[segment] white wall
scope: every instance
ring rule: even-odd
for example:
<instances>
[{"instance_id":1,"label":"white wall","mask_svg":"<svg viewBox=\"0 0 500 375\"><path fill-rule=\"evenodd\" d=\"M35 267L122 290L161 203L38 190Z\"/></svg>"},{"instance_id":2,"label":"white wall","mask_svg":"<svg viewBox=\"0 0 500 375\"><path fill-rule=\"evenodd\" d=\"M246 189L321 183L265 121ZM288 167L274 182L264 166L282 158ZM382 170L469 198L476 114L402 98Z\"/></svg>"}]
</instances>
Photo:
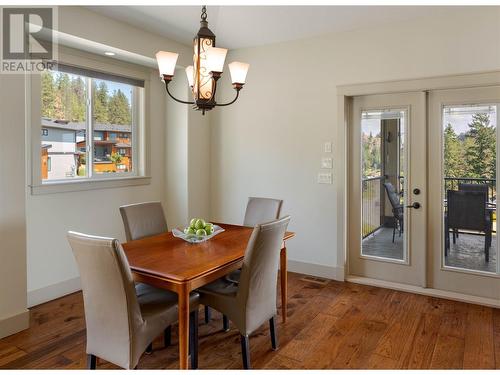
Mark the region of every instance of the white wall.
<instances>
[{"instance_id":1,"label":"white wall","mask_svg":"<svg viewBox=\"0 0 500 375\"><path fill-rule=\"evenodd\" d=\"M0 338L11 334L28 326L29 316L26 307L26 235L25 202L26 187L25 178L25 152L24 107L16 105L24 99L24 77L20 75L0 75L0 135L0 197Z\"/></svg>"},{"instance_id":2,"label":"white wall","mask_svg":"<svg viewBox=\"0 0 500 375\"><path fill-rule=\"evenodd\" d=\"M213 220L240 223L243 218L247 196L277 197L285 200L283 213L292 215L290 229L296 231L298 235L288 243L292 269L304 270L324 276L341 276L337 256L340 250L337 246L337 185L320 185L316 183L324 142L335 141L340 124L337 124L337 85L424 77L500 69L500 8L470 8L466 10L450 9L446 18L432 17L392 24L381 27L322 36L310 39L253 48L230 51L227 61L242 61L250 63L250 69L245 86L236 105L216 110L212 115L211 172L211 204ZM218 89L218 94L228 99L233 95L226 73ZM345 162L341 152L334 148L332 155L337 166Z\"/></svg>"}]
</instances>

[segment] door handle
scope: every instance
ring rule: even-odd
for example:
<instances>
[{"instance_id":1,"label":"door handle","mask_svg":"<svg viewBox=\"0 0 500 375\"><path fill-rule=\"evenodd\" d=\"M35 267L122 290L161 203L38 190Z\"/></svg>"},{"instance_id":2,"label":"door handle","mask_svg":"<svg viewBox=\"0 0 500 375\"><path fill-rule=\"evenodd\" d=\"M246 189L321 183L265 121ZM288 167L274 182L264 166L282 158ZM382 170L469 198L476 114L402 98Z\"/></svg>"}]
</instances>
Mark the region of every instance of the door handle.
<instances>
[{"instance_id":1,"label":"door handle","mask_svg":"<svg viewBox=\"0 0 500 375\"><path fill-rule=\"evenodd\" d=\"M422 206L421 205L419 202L416 202L411 205L406 206L407 208L411 208L418 209Z\"/></svg>"}]
</instances>

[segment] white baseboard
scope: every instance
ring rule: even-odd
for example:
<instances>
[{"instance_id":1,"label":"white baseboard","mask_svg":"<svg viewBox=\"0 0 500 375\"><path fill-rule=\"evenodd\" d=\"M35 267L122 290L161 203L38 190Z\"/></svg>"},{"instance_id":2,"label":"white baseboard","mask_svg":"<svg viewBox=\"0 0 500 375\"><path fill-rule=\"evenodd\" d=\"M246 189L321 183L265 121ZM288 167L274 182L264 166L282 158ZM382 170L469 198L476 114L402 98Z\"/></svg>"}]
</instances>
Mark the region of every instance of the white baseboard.
<instances>
[{"instance_id":1,"label":"white baseboard","mask_svg":"<svg viewBox=\"0 0 500 375\"><path fill-rule=\"evenodd\" d=\"M28 292L27 298L28 300L28 307L32 307L61 297L65 295L73 293L77 291L81 290L80 277L75 278L71 279L52 285L34 290Z\"/></svg>"},{"instance_id":2,"label":"white baseboard","mask_svg":"<svg viewBox=\"0 0 500 375\"><path fill-rule=\"evenodd\" d=\"M340 281L344 281L344 268L340 267L325 266L323 265L292 260L288 260L288 271L319 277Z\"/></svg>"},{"instance_id":3,"label":"white baseboard","mask_svg":"<svg viewBox=\"0 0 500 375\"><path fill-rule=\"evenodd\" d=\"M29 328L29 310L25 310L11 316L0 320L0 338L6 337L28 328Z\"/></svg>"},{"instance_id":4,"label":"white baseboard","mask_svg":"<svg viewBox=\"0 0 500 375\"><path fill-rule=\"evenodd\" d=\"M448 291L444 291L430 288L426 288L405 284L357 276L350 276L346 277L346 281L361 284L396 290L434 297L475 304L496 308L500 308L500 300L464 294Z\"/></svg>"}]
</instances>

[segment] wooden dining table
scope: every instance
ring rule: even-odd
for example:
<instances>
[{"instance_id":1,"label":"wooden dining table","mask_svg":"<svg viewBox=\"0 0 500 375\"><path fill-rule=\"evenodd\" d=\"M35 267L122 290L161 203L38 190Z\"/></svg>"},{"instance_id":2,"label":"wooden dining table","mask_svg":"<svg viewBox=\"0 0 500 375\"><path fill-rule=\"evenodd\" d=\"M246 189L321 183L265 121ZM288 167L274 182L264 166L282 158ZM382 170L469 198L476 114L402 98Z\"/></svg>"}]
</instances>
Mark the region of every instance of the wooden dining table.
<instances>
[{"instance_id":1,"label":"wooden dining table","mask_svg":"<svg viewBox=\"0 0 500 375\"><path fill-rule=\"evenodd\" d=\"M179 238L174 237L171 232L128 242L122 245L129 262L135 281L172 291L178 294L179 363L180 369L188 369L189 321L189 296L192 291L217 279L241 267L247 244L252 232L253 228L229 224L216 224L224 228L223 232L204 242L195 244L189 243ZM295 236L294 232L286 232L280 253L280 276L282 321L286 322L287 306L287 264L286 241Z\"/></svg>"}]
</instances>

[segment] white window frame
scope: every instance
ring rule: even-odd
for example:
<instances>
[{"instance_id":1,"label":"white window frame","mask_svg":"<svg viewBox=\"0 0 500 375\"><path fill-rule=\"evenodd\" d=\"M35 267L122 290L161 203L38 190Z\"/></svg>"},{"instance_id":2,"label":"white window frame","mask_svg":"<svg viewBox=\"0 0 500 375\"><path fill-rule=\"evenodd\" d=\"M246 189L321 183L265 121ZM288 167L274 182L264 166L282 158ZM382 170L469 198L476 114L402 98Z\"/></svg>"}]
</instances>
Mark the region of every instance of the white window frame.
<instances>
[{"instance_id":1,"label":"white window frame","mask_svg":"<svg viewBox=\"0 0 500 375\"><path fill-rule=\"evenodd\" d=\"M59 47L59 62L67 65L71 65L112 75L118 75L144 81L144 88L134 87L132 98L132 152L133 170L129 172L92 174L93 169L92 165L93 157L89 141L93 142L93 121L90 121L90 129L86 130L87 166L87 177L57 180L41 180L41 107L40 103L41 85L40 75L35 74L26 76L26 108L31 125L31 152L28 158L31 172L31 182L29 186L33 195L86 190L150 184L151 178L149 174L150 169L149 164L148 131L146 126L148 115L145 110L145 103L148 99L150 86L149 82L150 72L148 68L113 61L85 52ZM87 85L87 93L90 88L90 79L86 79ZM87 118L92 119L91 113L87 110Z\"/></svg>"}]
</instances>

